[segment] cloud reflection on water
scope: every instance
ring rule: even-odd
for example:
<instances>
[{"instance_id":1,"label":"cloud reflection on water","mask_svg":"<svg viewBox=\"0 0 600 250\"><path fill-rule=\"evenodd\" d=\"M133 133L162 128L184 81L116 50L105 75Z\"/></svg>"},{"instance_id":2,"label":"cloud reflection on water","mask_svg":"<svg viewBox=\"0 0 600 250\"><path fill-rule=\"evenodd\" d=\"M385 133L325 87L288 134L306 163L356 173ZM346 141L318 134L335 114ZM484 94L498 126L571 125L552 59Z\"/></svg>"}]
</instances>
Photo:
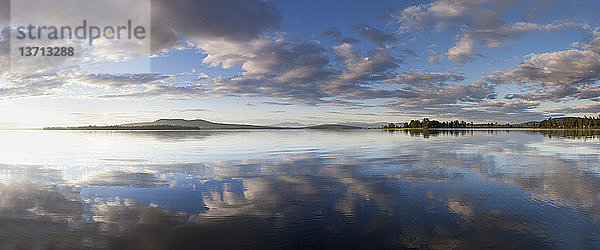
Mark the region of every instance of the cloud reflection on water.
<instances>
[{"instance_id":1,"label":"cloud reflection on water","mask_svg":"<svg viewBox=\"0 0 600 250\"><path fill-rule=\"evenodd\" d=\"M594 134L583 134L584 141L564 134L545 131L462 131L337 132L299 132L301 136L316 133L328 139L350 140L353 147L318 141L300 142L305 149L284 150L248 148L249 152L263 152L249 157L219 151L211 157L219 160L176 161L172 163L152 163L158 160L152 157L144 161L119 161L101 154L102 159L113 159L93 168L2 164L0 175L0 223L12 226L1 231L3 247L20 247L72 246L77 248L100 247L170 248L190 247L197 243L205 247L273 246L342 247L392 246L439 248L460 247L546 247L585 248L599 243L600 236L588 232L597 232L600 227L600 181L598 173L600 147ZM202 147L212 139L233 143L240 138L265 137L264 132L186 134L180 134L158 133L156 145L166 146L183 142ZM136 140L153 140L154 133L124 134ZM177 157L180 152L166 152L166 156ZM285 134L279 133L266 135L284 141L277 137ZM563 153L554 153L553 148L563 148ZM572 147L587 148L582 153ZM370 144L373 140L385 143Z\"/></svg>"}]
</instances>

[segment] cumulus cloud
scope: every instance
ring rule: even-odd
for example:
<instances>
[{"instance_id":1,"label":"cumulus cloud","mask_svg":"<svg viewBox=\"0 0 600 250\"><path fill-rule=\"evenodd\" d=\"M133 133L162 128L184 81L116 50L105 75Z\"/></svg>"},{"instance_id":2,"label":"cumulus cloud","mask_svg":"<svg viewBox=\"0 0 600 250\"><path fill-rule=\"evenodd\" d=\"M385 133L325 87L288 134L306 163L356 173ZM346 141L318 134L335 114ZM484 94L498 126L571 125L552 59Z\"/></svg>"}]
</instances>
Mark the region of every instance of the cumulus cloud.
<instances>
[{"instance_id":1,"label":"cumulus cloud","mask_svg":"<svg viewBox=\"0 0 600 250\"><path fill-rule=\"evenodd\" d=\"M468 18L468 13L476 13L478 0L441 0L430 3L411 6L403 9L398 12L393 14L393 16L401 25L399 32L404 32L430 25L434 26L436 29L440 30L458 22L464 23Z\"/></svg>"},{"instance_id":2,"label":"cumulus cloud","mask_svg":"<svg viewBox=\"0 0 600 250\"><path fill-rule=\"evenodd\" d=\"M567 22L554 24L539 24L523 21L519 21L512 23L506 23L503 19L506 14L515 8L523 5L527 1L519 0L506 1L502 0L439 0L431 2L407 7L392 14L392 16L400 25L399 31L403 32L430 27L434 27L438 31L448 28L460 29L466 26L473 30L476 33L481 33L482 37L487 37L491 40L500 40L508 38L521 32L536 31L553 31L567 28L578 27L584 27L584 25L571 22ZM547 5L554 4L547 1Z\"/></svg>"},{"instance_id":3,"label":"cumulus cloud","mask_svg":"<svg viewBox=\"0 0 600 250\"><path fill-rule=\"evenodd\" d=\"M528 55L515 69L504 72L497 72L481 78L478 82L494 85L507 84L513 84L521 88L521 93L506 94L503 101L490 102L478 105L472 108L472 110L491 112L500 108L505 112L525 114L531 112L559 112L563 114L576 113L586 113L596 111L596 105L588 105L581 107L572 107L541 111L539 110L541 102L556 102L574 100L600 101L600 90L597 85L600 78L600 57L594 52L590 50L569 49L569 50Z\"/></svg>"},{"instance_id":4,"label":"cumulus cloud","mask_svg":"<svg viewBox=\"0 0 600 250\"><path fill-rule=\"evenodd\" d=\"M154 51L181 46L185 43L201 51L207 56L201 62L212 67L230 68L238 64L243 70L236 76L197 79L201 83L188 85L173 84L177 76L150 74L122 74L118 75L77 73L57 74L53 78L45 77L46 85L32 84L30 89L13 80L10 85L4 85L0 92L4 96L17 96L40 95L56 93L67 84L78 84L94 88L96 96L103 98L137 98L161 96L170 99L196 98L207 96L227 96L272 97L291 102L311 104L326 103L336 105L341 101L346 105L361 105L347 100L382 98L414 98L423 97L421 90L379 89L376 84L393 80L418 88L437 85L444 86L445 92L438 97L428 94L426 100L443 99L442 103L453 103L457 101L476 101L487 96L489 89L483 90L474 85L459 85L448 87L447 83L465 80L461 75L429 73L431 74L412 73L398 76L395 72L401 62L389 49L379 48L366 52L356 50L352 44L358 41L344 36L334 27L323 33L334 37L339 44L331 49L341 61L331 61L328 51L317 41L292 42L279 35L270 37L265 35L265 31L277 31L280 19L276 9L270 2L228 1L224 2L204 1L200 3L183 0L166 2L157 0L153 2L153 40ZM367 24L352 25L361 35L379 45L399 40L395 35L386 33ZM401 50L408 55L417 55L413 50ZM22 81L32 81L30 76Z\"/></svg>"},{"instance_id":5,"label":"cumulus cloud","mask_svg":"<svg viewBox=\"0 0 600 250\"><path fill-rule=\"evenodd\" d=\"M394 57L385 49L377 49L367 53L367 55L345 65L345 70L329 82L323 85L324 91L333 96L352 99L389 98L396 96L399 92L372 88L369 86L376 81L382 81L391 79L395 77L392 71L398 67L398 60Z\"/></svg>"},{"instance_id":6,"label":"cumulus cloud","mask_svg":"<svg viewBox=\"0 0 600 250\"><path fill-rule=\"evenodd\" d=\"M596 114L600 113L600 103L590 103L592 104L582 105L584 106L565 107L561 108L552 110L552 112L564 114L568 114L575 113L579 114L584 113L589 113Z\"/></svg>"},{"instance_id":7,"label":"cumulus cloud","mask_svg":"<svg viewBox=\"0 0 600 250\"><path fill-rule=\"evenodd\" d=\"M127 87L136 87L141 85L150 84L154 84L174 77L170 75L165 75L152 73L130 74L92 74L72 73L65 75L64 79L70 82L86 85L97 86L105 87L109 89L117 89Z\"/></svg>"},{"instance_id":8,"label":"cumulus cloud","mask_svg":"<svg viewBox=\"0 0 600 250\"><path fill-rule=\"evenodd\" d=\"M585 49L593 51L597 53L600 53L600 27L597 28L592 31L593 38L592 39L592 40L586 43L586 42L575 43L575 45L576 45Z\"/></svg>"},{"instance_id":9,"label":"cumulus cloud","mask_svg":"<svg viewBox=\"0 0 600 250\"><path fill-rule=\"evenodd\" d=\"M315 100L327 96L319 91L318 82L329 78L333 72L329 65L329 60L323 48L316 42L307 42L295 43L277 39L264 38L251 44L228 43L224 46L229 46L228 50L219 49L223 46L216 43L214 48L210 45L205 47L208 56L204 59L204 63L215 66L231 67L239 62L244 73L233 77L218 77L205 84L212 89L212 93L220 95L263 96L286 98L300 100Z\"/></svg>"},{"instance_id":10,"label":"cumulus cloud","mask_svg":"<svg viewBox=\"0 0 600 250\"><path fill-rule=\"evenodd\" d=\"M338 67L333 67L325 49L316 41L303 42L297 43L275 38L263 38L249 45L234 43L216 44L214 48L210 46L204 47L208 55L203 61L209 65L230 67L238 62L244 71L239 75L232 77L218 77L206 83L213 94L221 95L274 97L297 102L310 104L323 103L325 99L333 97L354 99L365 98L390 98L396 95L396 91L377 89L371 86L376 82L394 78L393 70L398 67L398 60L385 49L376 49L364 54L353 49L352 45L347 43L334 47L333 51L345 61ZM218 49L227 46L228 50Z\"/></svg>"},{"instance_id":11,"label":"cumulus cloud","mask_svg":"<svg viewBox=\"0 0 600 250\"><path fill-rule=\"evenodd\" d=\"M449 49L447 55L450 60L462 63L472 60L472 56L474 52L473 46L475 42L480 43L489 48L502 48L504 42L533 32L548 32L569 29L587 29L588 25L574 22L557 22L544 24L522 21L506 22L504 17L517 6L523 6L525 1L517 0L513 1L491 0L439 0L431 2L408 7L391 14L400 26L399 31L401 33L433 27L437 31L451 29L462 32L462 39L453 47Z\"/></svg>"},{"instance_id":12,"label":"cumulus cloud","mask_svg":"<svg viewBox=\"0 0 600 250\"><path fill-rule=\"evenodd\" d=\"M131 74L94 74L72 73L65 73L46 76L33 77L29 77L22 79L13 80L0 89L0 97L9 98L48 95L64 93L68 95L67 85L74 84L78 86L88 87L80 90L79 94L86 94L92 96L97 96L102 98L149 97L154 97L161 96L170 99L184 99L204 96L205 89L199 86L190 85L182 86L177 86L167 81L174 79L174 75L164 75L151 73Z\"/></svg>"},{"instance_id":13,"label":"cumulus cloud","mask_svg":"<svg viewBox=\"0 0 600 250\"><path fill-rule=\"evenodd\" d=\"M257 0L205 0L201 1L187 0L152 0L152 46L155 51L181 46L183 41L191 42L209 39L222 39L236 41L250 41L260 36L266 31L273 31L278 29L281 18L273 2Z\"/></svg>"},{"instance_id":14,"label":"cumulus cloud","mask_svg":"<svg viewBox=\"0 0 600 250\"><path fill-rule=\"evenodd\" d=\"M97 97L104 98L140 98L163 97L172 100L181 100L193 98L206 97L206 89L201 86L185 86L163 85L153 85L151 86L147 86L143 91L139 92L112 94L101 95Z\"/></svg>"},{"instance_id":15,"label":"cumulus cloud","mask_svg":"<svg viewBox=\"0 0 600 250\"><path fill-rule=\"evenodd\" d=\"M357 60L360 56L360 53L354 49L353 45L348 43L344 43L339 45L332 48L335 54L339 57L347 64Z\"/></svg>"},{"instance_id":16,"label":"cumulus cloud","mask_svg":"<svg viewBox=\"0 0 600 250\"><path fill-rule=\"evenodd\" d=\"M422 89L437 88L444 86L451 82L458 82L462 81L466 78L461 75L446 73L426 72L419 71L415 72L408 72L400 75L392 80L394 82L399 84L403 84L408 86Z\"/></svg>"},{"instance_id":17,"label":"cumulus cloud","mask_svg":"<svg viewBox=\"0 0 600 250\"><path fill-rule=\"evenodd\" d=\"M595 84L600 74L599 43L600 32L595 29L593 41L579 44L580 49L528 55L514 70L491 74L474 83L460 84L466 79L462 74L415 71L398 73L402 55L418 56L413 50L390 48L386 44L400 41L397 34L387 33L368 24L361 24L350 26L364 38L378 45L374 50L362 51L355 46L358 40L343 35L335 26L321 33L335 39L336 45L328 48L318 41L290 41L279 31L280 15L272 2L257 0L244 1L230 0L223 1L153 0L153 52L176 48L190 48L204 54L202 61L205 66L229 69L239 66L241 70L238 74L211 78L202 73L192 84L175 84L178 76L153 74L96 74L56 72L49 74L53 69L44 69L33 75L16 75L5 73L0 76L8 82L0 84L0 97L17 97L56 94L65 91L66 84L78 84L95 89L92 95L104 98L142 98L159 96L169 99L232 96L276 98L273 105L298 103L340 105L348 107L365 107L355 100L383 98L392 100L383 106L420 114L459 115L466 117L471 115L528 112L543 101L570 98L598 100L600 93ZM440 30L450 28L459 31L458 40L445 54L435 52L428 60L434 64L446 56L449 60L460 63L472 61L477 54L476 47L500 48L510 39L533 32L546 32L571 28L583 28L582 24L566 22L543 24L526 21L506 22L503 15L522 1L480 0L440 0L405 8L394 15L400 26L400 33L430 27ZM503 100L496 100L495 85L519 84L527 93L510 94ZM98 42L96 51L90 57L116 61L129 59L117 54L110 58L103 57L108 49ZM7 43L3 34L0 38L0 43Z\"/></svg>"},{"instance_id":18,"label":"cumulus cloud","mask_svg":"<svg viewBox=\"0 0 600 250\"><path fill-rule=\"evenodd\" d=\"M527 59L514 70L505 74L504 77L511 79L515 82L520 83L528 83L532 82L541 84L543 86L552 86L579 85L592 82L598 80L600 76L600 57L592 51L585 51L574 49L538 54L530 54Z\"/></svg>"},{"instance_id":19,"label":"cumulus cloud","mask_svg":"<svg viewBox=\"0 0 600 250\"><path fill-rule=\"evenodd\" d=\"M495 113L500 113L521 114L524 112L529 112L533 109L538 107L541 102L537 101L524 101L508 100L506 101L493 101L485 103L478 104L474 106L469 108L469 110L474 110L490 112Z\"/></svg>"},{"instance_id":20,"label":"cumulus cloud","mask_svg":"<svg viewBox=\"0 0 600 250\"><path fill-rule=\"evenodd\" d=\"M545 31L548 32L569 29L583 28L588 26L584 24L569 22L553 24L539 24L528 22L517 22L513 23L508 23L500 24L490 27L483 27L465 31L472 36L482 40L488 48L500 48L502 43L501 42L533 32L541 32Z\"/></svg>"},{"instance_id":21,"label":"cumulus cloud","mask_svg":"<svg viewBox=\"0 0 600 250\"><path fill-rule=\"evenodd\" d=\"M78 184L82 185L101 186L125 186L141 188L149 188L163 186L167 185L166 181L161 179L157 176L155 174L142 172L131 172L116 170L108 170L96 172L89 176L86 176L84 180L80 181Z\"/></svg>"},{"instance_id":22,"label":"cumulus cloud","mask_svg":"<svg viewBox=\"0 0 600 250\"><path fill-rule=\"evenodd\" d=\"M125 61L135 59L141 52L133 51L136 47L126 43L120 44L117 50L113 45L99 41L95 42L92 47L87 49L75 44L76 51L86 51L85 56L81 58L69 57L69 61L58 64L54 63L44 64L48 67L35 67L30 70L21 67L19 71L30 72L26 74L16 74L8 72L8 27L2 27L0 37L0 65L4 71L0 77L7 83L0 83L0 98L7 98L46 95L61 93L64 89L65 84L103 85L104 88L112 89L116 93L99 94L104 97L136 97L167 96L178 99L203 96L204 89L199 86L178 86L167 84L162 79L149 79L157 76L143 75L88 75L79 68L80 64L91 64L101 61ZM186 0L170 1L152 0L152 46L155 52L172 48L181 48L186 44L195 46L202 42L225 40L240 45L258 39L267 31L277 31L280 20L279 13L272 2L260 1L239 1L235 0L219 1L206 0L201 2ZM235 61L223 60L223 66L230 64L240 63L242 59ZM2 1L3 5L9 1ZM138 92L132 91L136 87ZM211 58L207 58L209 64Z\"/></svg>"},{"instance_id":23,"label":"cumulus cloud","mask_svg":"<svg viewBox=\"0 0 600 250\"><path fill-rule=\"evenodd\" d=\"M49 75L15 75L6 72L0 77L8 81L0 84L0 99L14 98L36 96L42 96L56 94L60 93L63 86L62 78L55 74Z\"/></svg>"},{"instance_id":24,"label":"cumulus cloud","mask_svg":"<svg viewBox=\"0 0 600 250\"><path fill-rule=\"evenodd\" d=\"M103 98L142 98L163 97L167 99L183 99L196 98L205 96L206 89L199 85L189 85L179 86L169 82L177 77L174 75L166 75L151 73L129 74L84 74L79 73L75 74L67 74L61 77L63 82L99 88L101 89L95 89L89 94Z\"/></svg>"},{"instance_id":25,"label":"cumulus cloud","mask_svg":"<svg viewBox=\"0 0 600 250\"><path fill-rule=\"evenodd\" d=\"M410 95L401 96L399 100L388 102L382 106L398 110L413 112L417 112L422 114L430 112L437 114L447 113L450 112L455 113L461 111L475 103L483 103L492 98L495 90L495 86L479 82L469 84L460 84L443 87L437 89L421 90L415 90L409 91ZM443 112L439 111L446 110Z\"/></svg>"},{"instance_id":26,"label":"cumulus cloud","mask_svg":"<svg viewBox=\"0 0 600 250\"><path fill-rule=\"evenodd\" d=\"M448 49L447 55L448 59L457 62L464 63L473 60L474 49L473 46L473 40L468 36L463 36L460 41L457 42L455 46Z\"/></svg>"}]
</instances>

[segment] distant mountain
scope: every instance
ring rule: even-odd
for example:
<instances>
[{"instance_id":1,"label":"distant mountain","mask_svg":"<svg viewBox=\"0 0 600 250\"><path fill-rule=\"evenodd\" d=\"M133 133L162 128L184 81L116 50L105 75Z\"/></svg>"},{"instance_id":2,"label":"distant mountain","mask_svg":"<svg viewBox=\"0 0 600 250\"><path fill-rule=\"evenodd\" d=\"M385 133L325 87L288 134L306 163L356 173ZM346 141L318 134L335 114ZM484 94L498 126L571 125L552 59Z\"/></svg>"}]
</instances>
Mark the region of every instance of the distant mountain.
<instances>
[{"instance_id":1,"label":"distant mountain","mask_svg":"<svg viewBox=\"0 0 600 250\"><path fill-rule=\"evenodd\" d=\"M216 129L283 129L279 127L260 126L254 125L216 123L199 119L194 120L176 119L160 119L152 122L127 123L127 124L104 126L93 126L71 127L54 127L44 128L44 130L193 130Z\"/></svg>"},{"instance_id":2,"label":"distant mountain","mask_svg":"<svg viewBox=\"0 0 600 250\"><path fill-rule=\"evenodd\" d=\"M390 123L388 122L378 122L374 123L362 122L342 122L344 123L339 123L339 125L343 125L350 126L365 128L379 128L383 126L383 125L387 125ZM393 123L399 126L403 126L405 124L403 123Z\"/></svg>"},{"instance_id":3,"label":"distant mountain","mask_svg":"<svg viewBox=\"0 0 600 250\"><path fill-rule=\"evenodd\" d=\"M389 124L389 122L378 122L374 123L362 122L343 122L341 123L337 123L334 125L340 125L353 127L368 128L380 128L381 126ZM275 124L274 124L270 126L276 127L297 128L305 128L315 126L319 126L319 124L304 124L296 122L282 122Z\"/></svg>"},{"instance_id":4,"label":"distant mountain","mask_svg":"<svg viewBox=\"0 0 600 250\"><path fill-rule=\"evenodd\" d=\"M536 125L540 123L540 121L528 121L530 122L526 122L517 124L515 125L529 126Z\"/></svg>"},{"instance_id":5,"label":"distant mountain","mask_svg":"<svg viewBox=\"0 0 600 250\"><path fill-rule=\"evenodd\" d=\"M160 119L155 121L151 122L129 123L120 125L118 126L125 127L137 127L160 126L188 127L198 129L261 129L274 128L276 127L262 126L252 125L238 124L234 124L216 123L200 119L191 120L179 119Z\"/></svg>"},{"instance_id":6,"label":"distant mountain","mask_svg":"<svg viewBox=\"0 0 600 250\"><path fill-rule=\"evenodd\" d=\"M271 125L273 127L278 127L295 128L300 128L308 126L310 126L305 124L294 122L282 122L280 123L279 123Z\"/></svg>"},{"instance_id":7,"label":"distant mountain","mask_svg":"<svg viewBox=\"0 0 600 250\"><path fill-rule=\"evenodd\" d=\"M362 127L336 124L328 124L312 126L307 126L297 123L280 123L281 126L264 126L240 124L235 124L217 123L199 119L192 120L178 119L161 119L151 122L126 123L126 124L106 126L92 126L70 127L48 127L43 130L196 130L219 129L299 129L303 128L308 129L359 129Z\"/></svg>"},{"instance_id":8,"label":"distant mountain","mask_svg":"<svg viewBox=\"0 0 600 250\"><path fill-rule=\"evenodd\" d=\"M528 126L538 125L542 122L540 121L529 121L531 122L526 122L518 124L516 125L530 125ZM578 117L560 117L558 118L552 118L553 120L560 121L560 122L564 121L568 119L574 119Z\"/></svg>"},{"instance_id":9,"label":"distant mountain","mask_svg":"<svg viewBox=\"0 0 600 250\"><path fill-rule=\"evenodd\" d=\"M562 121L570 119L576 119L580 117L559 117L557 118L550 118L553 120Z\"/></svg>"},{"instance_id":10,"label":"distant mountain","mask_svg":"<svg viewBox=\"0 0 600 250\"><path fill-rule=\"evenodd\" d=\"M363 129L360 127L355 126L351 126L336 124L322 124L324 125L309 126L304 128L309 129L330 129L334 130L345 129Z\"/></svg>"}]
</instances>

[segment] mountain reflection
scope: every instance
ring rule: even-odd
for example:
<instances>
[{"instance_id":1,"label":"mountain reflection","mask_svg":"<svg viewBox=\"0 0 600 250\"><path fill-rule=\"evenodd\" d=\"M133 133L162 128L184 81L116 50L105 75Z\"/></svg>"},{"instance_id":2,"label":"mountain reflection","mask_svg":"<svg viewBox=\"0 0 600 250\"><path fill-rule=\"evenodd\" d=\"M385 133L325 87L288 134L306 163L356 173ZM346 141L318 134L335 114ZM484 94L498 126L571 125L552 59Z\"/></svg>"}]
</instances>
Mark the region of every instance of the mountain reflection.
<instances>
[{"instance_id":1,"label":"mountain reflection","mask_svg":"<svg viewBox=\"0 0 600 250\"><path fill-rule=\"evenodd\" d=\"M496 130L406 130L389 133L384 131L334 132L257 132L202 134L100 134L100 136L127 136L120 141L132 143L129 159L96 152L100 165L91 166L77 162L77 155L56 165L0 164L0 224L0 246L7 248L132 248L136 249L175 248L229 248L240 247L273 248L368 248L372 247L417 248L543 248L589 248L600 244L599 229L600 225L600 180L599 176L600 146L594 141L572 141L568 138L598 138L591 132ZM163 155L147 154L155 145L179 145L181 151L168 151ZM274 145L257 149L250 139L263 140L271 138L260 145ZM235 151L217 150L221 144L238 146ZM311 138L289 143L305 146L296 149L284 143L301 138ZM332 139L348 142L340 145L329 144ZM275 144L286 145L283 151ZM81 140L90 134L82 133Z\"/></svg>"}]
</instances>

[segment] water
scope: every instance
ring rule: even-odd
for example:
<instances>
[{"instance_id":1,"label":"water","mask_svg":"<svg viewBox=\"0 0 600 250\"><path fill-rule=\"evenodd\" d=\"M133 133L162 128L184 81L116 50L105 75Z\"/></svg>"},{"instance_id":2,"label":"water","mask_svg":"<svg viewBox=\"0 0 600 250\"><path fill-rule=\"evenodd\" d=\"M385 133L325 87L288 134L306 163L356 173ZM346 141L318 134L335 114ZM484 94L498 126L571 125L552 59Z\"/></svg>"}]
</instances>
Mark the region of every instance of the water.
<instances>
[{"instance_id":1,"label":"water","mask_svg":"<svg viewBox=\"0 0 600 250\"><path fill-rule=\"evenodd\" d=\"M111 248L126 249L231 248L538 248L600 248L600 131L459 130L390 132L374 130L330 131L298 130L154 132L146 131L0 131L0 248Z\"/></svg>"}]
</instances>

